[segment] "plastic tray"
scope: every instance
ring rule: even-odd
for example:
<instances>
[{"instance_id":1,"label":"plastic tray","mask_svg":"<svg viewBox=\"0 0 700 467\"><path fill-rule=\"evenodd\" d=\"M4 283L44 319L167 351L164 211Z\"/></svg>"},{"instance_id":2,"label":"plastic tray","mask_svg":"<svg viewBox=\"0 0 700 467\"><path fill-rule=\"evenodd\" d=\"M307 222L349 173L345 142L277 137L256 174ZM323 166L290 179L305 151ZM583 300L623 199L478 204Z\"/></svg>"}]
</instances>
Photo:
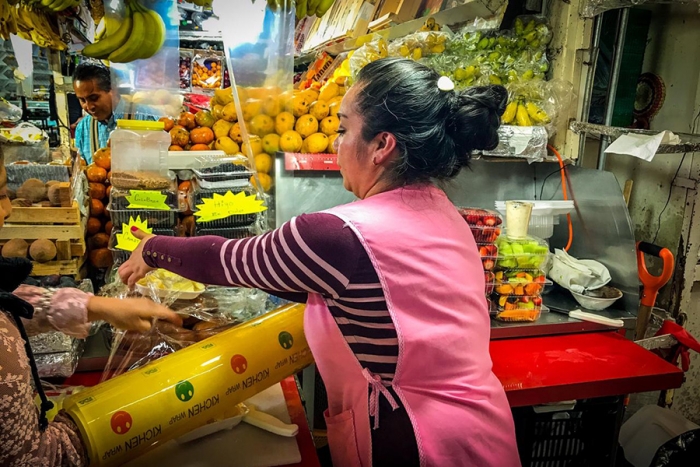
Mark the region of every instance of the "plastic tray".
<instances>
[{"instance_id":1,"label":"plastic tray","mask_svg":"<svg viewBox=\"0 0 700 467\"><path fill-rule=\"evenodd\" d=\"M250 226L260 219L262 215L261 213L253 213L251 214L245 214L235 215L213 221L205 222L200 222L198 217L195 216L196 224L203 228L212 229ZM194 193L194 208L196 212L197 205L203 204L203 200L213 198L214 194L225 195L229 190L234 194L244 192L249 195L257 194L257 191L251 187L243 187L212 189L207 189L197 186Z\"/></svg>"},{"instance_id":2,"label":"plastic tray","mask_svg":"<svg viewBox=\"0 0 700 467\"><path fill-rule=\"evenodd\" d=\"M135 209L128 209L126 210L109 210L113 225L120 228L124 224L128 224L131 218L135 219L140 216L141 221L146 221L149 228L165 229L167 228L172 229L177 225L178 211L137 210Z\"/></svg>"},{"instance_id":3,"label":"plastic tray","mask_svg":"<svg viewBox=\"0 0 700 467\"><path fill-rule=\"evenodd\" d=\"M230 158L219 165L213 167L209 167L198 169L193 169L194 174L199 181L208 182L222 182L242 179L247 180L255 173L249 167L247 158L244 157L240 158Z\"/></svg>"},{"instance_id":4,"label":"plastic tray","mask_svg":"<svg viewBox=\"0 0 700 467\"><path fill-rule=\"evenodd\" d=\"M497 292L494 292L491 297L493 302L496 306L497 311L527 310L525 311L534 310L539 310L542 306L542 300L541 295L531 296L502 295Z\"/></svg>"},{"instance_id":5,"label":"plastic tray","mask_svg":"<svg viewBox=\"0 0 700 467\"><path fill-rule=\"evenodd\" d=\"M500 269L526 269L537 270L542 268L548 258L549 252L548 245L546 241L537 237L531 236L524 239L512 239L507 237L507 233L504 233L496 242L499 249L499 254L496 266Z\"/></svg>"},{"instance_id":6,"label":"plastic tray","mask_svg":"<svg viewBox=\"0 0 700 467\"><path fill-rule=\"evenodd\" d=\"M513 270L511 271L497 271L494 275L494 279L492 283L495 292L501 296L537 296L541 295L545 287L552 284L541 271L536 272L530 271Z\"/></svg>"},{"instance_id":7,"label":"plastic tray","mask_svg":"<svg viewBox=\"0 0 700 467\"><path fill-rule=\"evenodd\" d=\"M498 258L498 247L494 244L488 243L486 244L477 244L481 259L484 271L490 271L494 269Z\"/></svg>"},{"instance_id":8,"label":"plastic tray","mask_svg":"<svg viewBox=\"0 0 700 467\"><path fill-rule=\"evenodd\" d=\"M495 278L494 273L489 271L484 271L485 277L485 292L486 296L488 296L492 294L494 289L494 284Z\"/></svg>"},{"instance_id":9,"label":"plastic tray","mask_svg":"<svg viewBox=\"0 0 700 467\"><path fill-rule=\"evenodd\" d=\"M107 210L123 210L130 209L129 207L130 201L126 197L131 195L132 190L113 187L110 193L110 202ZM179 211L178 191L175 182L171 188L164 190L133 190L134 191L153 191L166 196L165 203L171 211Z\"/></svg>"},{"instance_id":10,"label":"plastic tray","mask_svg":"<svg viewBox=\"0 0 700 467\"><path fill-rule=\"evenodd\" d=\"M538 320L541 315L542 311L541 309L536 309L532 310L522 310L500 311L495 312L495 319L499 321L508 322L534 322Z\"/></svg>"}]
</instances>

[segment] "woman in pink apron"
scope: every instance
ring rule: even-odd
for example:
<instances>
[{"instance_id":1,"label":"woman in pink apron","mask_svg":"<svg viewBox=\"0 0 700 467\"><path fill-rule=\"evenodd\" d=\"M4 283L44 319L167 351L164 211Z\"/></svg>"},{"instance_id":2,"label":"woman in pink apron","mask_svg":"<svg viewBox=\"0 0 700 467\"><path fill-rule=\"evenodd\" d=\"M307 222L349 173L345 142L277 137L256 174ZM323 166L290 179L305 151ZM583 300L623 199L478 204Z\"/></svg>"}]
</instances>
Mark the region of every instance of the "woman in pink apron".
<instances>
[{"instance_id":1,"label":"woman in pink apron","mask_svg":"<svg viewBox=\"0 0 700 467\"><path fill-rule=\"evenodd\" d=\"M118 272L130 286L152 268L162 267L195 280L214 284L255 287L295 301L306 301L305 332L327 390L329 408L325 414L331 453L334 466L384 466L391 465L508 467L520 465L511 413L501 384L493 374L489 351L490 322L484 293L484 278L477 248L469 229L447 197L432 181L452 179L469 162L471 151L497 147L497 129L508 95L503 87L480 87L458 93L450 80L411 60L385 59L366 65L341 104L339 136L336 145L345 188L355 193L359 201L323 212L298 216L274 231L250 239L228 240L217 237L170 238L134 233L145 240Z\"/></svg>"}]
</instances>

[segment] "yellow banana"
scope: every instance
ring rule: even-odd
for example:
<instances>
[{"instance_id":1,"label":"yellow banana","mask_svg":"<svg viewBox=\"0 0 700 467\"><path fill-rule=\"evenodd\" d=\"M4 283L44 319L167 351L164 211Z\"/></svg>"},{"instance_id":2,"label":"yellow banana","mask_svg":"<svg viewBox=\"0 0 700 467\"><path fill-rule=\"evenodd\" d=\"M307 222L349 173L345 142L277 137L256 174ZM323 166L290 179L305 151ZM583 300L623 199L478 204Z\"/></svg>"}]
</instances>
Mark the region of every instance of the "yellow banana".
<instances>
[{"instance_id":1,"label":"yellow banana","mask_svg":"<svg viewBox=\"0 0 700 467\"><path fill-rule=\"evenodd\" d=\"M503 115L502 116L502 124L508 124L512 123L516 115L518 105L518 101L511 101L507 106Z\"/></svg>"},{"instance_id":2,"label":"yellow banana","mask_svg":"<svg viewBox=\"0 0 700 467\"><path fill-rule=\"evenodd\" d=\"M547 124L551 122L550 118L545 111L533 103L532 102L528 102L524 105L530 118L536 123Z\"/></svg>"},{"instance_id":3,"label":"yellow banana","mask_svg":"<svg viewBox=\"0 0 700 467\"><path fill-rule=\"evenodd\" d=\"M127 63L139 58L146 34L145 25L145 17L143 13L139 11L135 11L132 15L133 25L131 33L128 39L124 44L109 55L110 62L123 63Z\"/></svg>"},{"instance_id":4,"label":"yellow banana","mask_svg":"<svg viewBox=\"0 0 700 467\"><path fill-rule=\"evenodd\" d=\"M105 16L103 16L100 21L96 27L94 37L94 41L96 42L104 38L106 34L106 23Z\"/></svg>"},{"instance_id":5,"label":"yellow banana","mask_svg":"<svg viewBox=\"0 0 700 467\"><path fill-rule=\"evenodd\" d=\"M308 0L307 5L307 15L310 16L314 16L320 3L320 0Z\"/></svg>"},{"instance_id":6,"label":"yellow banana","mask_svg":"<svg viewBox=\"0 0 700 467\"><path fill-rule=\"evenodd\" d=\"M516 121L518 126L532 126L531 120L526 109L522 104L518 104L516 114Z\"/></svg>"},{"instance_id":7,"label":"yellow banana","mask_svg":"<svg viewBox=\"0 0 700 467\"><path fill-rule=\"evenodd\" d=\"M161 48L165 40L165 23L159 14L155 11L147 8L137 2L135 7L144 15L145 23L145 30L149 32L149 33L144 39L140 54L138 58L143 59L149 58L155 55Z\"/></svg>"},{"instance_id":8,"label":"yellow banana","mask_svg":"<svg viewBox=\"0 0 700 467\"><path fill-rule=\"evenodd\" d=\"M124 45L128 40L132 31L133 19L130 6L126 6L125 16L120 28L112 35L108 36L102 40L89 45L84 48L82 52L83 55L88 57L102 59L108 58L110 54Z\"/></svg>"},{"instance_id":9,"label":"yellow banana","mask_svg":"<svg viewBox=\"0 0 700 467\"><path fill-rule=\"evenodd\" d=\"M307 0L296 0L296 17L299 21L300 20L307 16Z\"/></svg>"},{"instance_id":10,"label":"yellow banana","mask_svg":"<svg viewBox=\"0 0 700 467\"><path fill-rule=\"evenodd\" d=\"M320 3L316 9L316 14L318 17L322 17L331 7L335 1L336 0L321 0Z\"/></svg>"}]
</instances>

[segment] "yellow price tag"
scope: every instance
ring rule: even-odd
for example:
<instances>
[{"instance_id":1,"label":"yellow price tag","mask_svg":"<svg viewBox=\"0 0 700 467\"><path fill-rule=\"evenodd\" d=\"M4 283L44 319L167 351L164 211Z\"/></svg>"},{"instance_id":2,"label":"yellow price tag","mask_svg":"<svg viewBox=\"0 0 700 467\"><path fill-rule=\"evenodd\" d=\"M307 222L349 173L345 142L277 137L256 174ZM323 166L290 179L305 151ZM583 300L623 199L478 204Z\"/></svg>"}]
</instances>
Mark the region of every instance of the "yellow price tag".
<instances>
[{"instance_id":1,"label":"yellow price tag","mask_svg":"<svg viewBox=\"0 0 700 467\"><path fill-rule=\"evenodd\" d=\"M167 197L168 196L157 191L149 191L131 190L129 195L125 196L129 202L128 209L139 209L162 210L170 210L170 207L165 202Z\"/></svg>"},{"instance_id":2,"label":"yellow price tag","mask_svg":"<svg viewBox=\"0 0 700 467\"><path fill-rule=\"evenodd\" d=\"M116 248L121 250L133 252L138 246L141 240L137 239L131 232L131 228L135 226L139 229L147 233L151 234L153 229L149 228L146 220L142 221L138 215L137 218L130 217L129 222L125 224L122 224L122 233L116 234L117 240Z\"/></svg>"},{"instance_id":3,"label":"yellow price tag","mask_svg":"<svg viewBox=\"0 0 700 467\"><path fill-rule=\"evenodd\" d=\"M200 222L208 222L226 218L235 215L240 215L256 213L266 211L267 207L263 206L264 201L257 198L256 195L248 195L244 192L233 194L230 190L224 195L215 193L212 198L203 199L203 204L196 205L199 210L193 214L198 217Z\"/></svg>"}]
</instances>

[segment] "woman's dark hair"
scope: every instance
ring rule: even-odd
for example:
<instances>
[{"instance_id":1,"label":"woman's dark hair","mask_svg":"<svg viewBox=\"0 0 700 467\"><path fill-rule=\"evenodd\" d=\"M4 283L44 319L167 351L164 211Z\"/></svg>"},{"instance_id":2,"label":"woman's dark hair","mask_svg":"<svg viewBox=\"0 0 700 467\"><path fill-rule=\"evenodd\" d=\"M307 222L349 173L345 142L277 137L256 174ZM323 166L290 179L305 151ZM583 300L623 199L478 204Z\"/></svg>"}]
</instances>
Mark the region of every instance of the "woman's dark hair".
<instances>
[{"instance_id":1,"label":"woman's dark hair","mask_svg":"<svg viewBox=\"0 0 700 467\"><path fill-rule=\"evenodd\" d=\"M78 65L75 70L73 76L73 81L86 81L95 80L98 88L99 89L104 92L111 92L111 79L110 70L106 67L104 65L93 62L83 62Z\"/></svg>"},{"instance_id":2,"label":"woman's dark hair","mask_svg":"<svg viewBox=\"0 0 700 467\"><path fill-rule=\"evenodd\" d=\"M362 132L363 139L368 142L381 132L391 132L396 138L400 155L392 168L394 183L402 185L428 181L432 179L443 180L455 177L462 167L468 166L473 150L493 150L498 144L498 127L507 102L507 90L501 86L472 87L464 91L443 91L438 88L439 74L430 68L408 59L386 58L368 64L360 71L356 84L359 89L356 99L356 111L361 114L364 121Z\"/></svg>"}]
</instances>

